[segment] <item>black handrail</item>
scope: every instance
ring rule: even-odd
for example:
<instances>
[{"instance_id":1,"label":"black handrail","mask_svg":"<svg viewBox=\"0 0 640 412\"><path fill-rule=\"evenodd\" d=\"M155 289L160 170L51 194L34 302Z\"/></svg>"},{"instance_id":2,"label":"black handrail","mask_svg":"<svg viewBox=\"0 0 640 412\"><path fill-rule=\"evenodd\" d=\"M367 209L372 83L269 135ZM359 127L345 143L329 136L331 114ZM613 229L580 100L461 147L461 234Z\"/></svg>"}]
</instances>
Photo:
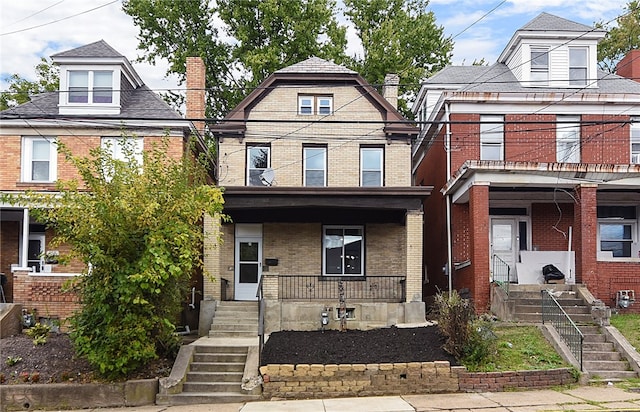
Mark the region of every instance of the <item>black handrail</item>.
<instances>
[{"instance_id":1,"label":"black handrail","mask_svg":"<svg viewBox=\"0 0 640 412\"><path fill-rule=\"evenodd\" d=\"M338 284L343 281L345 297L351 301L355 300L381 302L404 302L406 294L406 276L369 276L363 277L347 276L285 275L278 277L278 299L283 300L296 300L300 301L321 300L338 300L340 295Z\"/></svg>"},{"instance_id":2,"label":"black handrail","mask_svg":"<svg viewBox=\"0 0 640 412\"><path fill-rule=\"evenodd\" d=\"M264 317L265 308L263 288L263 276L261 276L258 285L256 295L258 302L259 307L258 308L258 328L259 346L258 350L259 356L259 367L262 363L262 352L264 344Z\"/></svg>"},{"instance_id":3,"label":"black handrail","mask_svg":"<svg viewBox=\"0 0 640 412\"><path fill-rule=\"evenodd\" d=\"M583 350L584 336L578 327L564 310L549 290L541 290L542 302L542 323L549 321L554 327L567 345L574 356L579 363L580 367L580 371L583 371Z\"/></svg>"},{"instance_id":4,"label":"black handrail","mask_svg":"<svg viewBox=\"0 0 640 412\"><path fill-rule=\"evenodd\" d=\"M505 291L507 295L509 294L510 274L510 267L508 263L507 263L497 255L493 254L493 281L501 287Z\"/></svg>"}]
</instances>

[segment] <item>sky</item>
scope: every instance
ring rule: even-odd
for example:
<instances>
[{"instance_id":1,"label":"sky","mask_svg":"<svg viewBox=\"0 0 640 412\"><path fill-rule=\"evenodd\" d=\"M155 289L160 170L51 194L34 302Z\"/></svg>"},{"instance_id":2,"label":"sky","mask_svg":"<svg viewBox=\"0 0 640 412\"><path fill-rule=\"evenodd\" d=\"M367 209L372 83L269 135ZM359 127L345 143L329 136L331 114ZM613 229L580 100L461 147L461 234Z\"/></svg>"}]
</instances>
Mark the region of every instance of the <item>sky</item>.
<instances>
[{"instance_id":1,"label":"sky","mask_svg":"<svg viewBox=\"0 0 640 412\"><path fill-rule=\"evenodd\" d=\"M7 77L15 73L26 79L35 80L35 67L42 58L102 39L132 61L142 54L138 49L137 30L131 17L122 12L122 0L0 0L0 90L7 90ZM453 65L470 65L476 60L484 59L491 64L495 61L515 31L542 12L546 12L591 26L598 21L608 22L623 13L628 0L430 0L429 9L435 13L436 23L444 28L445 35L454 38ZM176 77L165 77L167 62L159 61L155 65L134 63L134 68L149 87L157 91L179 88ZM349 45L348 53L352 55L361 51L353 29L348 31Z\"/></svg>"}]
</instances>

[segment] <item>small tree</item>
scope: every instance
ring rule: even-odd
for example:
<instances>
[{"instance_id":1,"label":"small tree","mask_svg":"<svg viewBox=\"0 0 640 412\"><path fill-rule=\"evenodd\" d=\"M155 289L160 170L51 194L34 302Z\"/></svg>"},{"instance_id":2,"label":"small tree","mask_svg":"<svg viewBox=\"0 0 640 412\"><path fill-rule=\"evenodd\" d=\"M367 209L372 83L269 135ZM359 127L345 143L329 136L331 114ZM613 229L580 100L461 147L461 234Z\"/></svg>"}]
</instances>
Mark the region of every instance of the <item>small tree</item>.
<instances>
[{"instance_id":1,"label":"small tree","mask_svg":"<svg viewBox=\"0 0 640 412\"><path fill-rule=\"evenodd\" d=\"M180 160L167 157L167 140L142 154L142 164L137 161L132 144L124 144L126 161L114 160L105 148L92 149L89 157L75 157L65 146L59 146L67 161L77 168L82 181L58 182L59 196L31 193L19 201L39 205L33 212L36 218L56 230L55 244L68 243L73 251L65 259L77 258L85 262L89 269L70 284L82 303L82 309L71 317L72 337L79 355L84 357L106 377L113 379L123 377L178 344L173 322L177 318L190 276L202 266L203 233L201 223L203 214L220 215L223 199L220 189L207 184L205 167L187 154Z\"/></svg>"}]
</instances>

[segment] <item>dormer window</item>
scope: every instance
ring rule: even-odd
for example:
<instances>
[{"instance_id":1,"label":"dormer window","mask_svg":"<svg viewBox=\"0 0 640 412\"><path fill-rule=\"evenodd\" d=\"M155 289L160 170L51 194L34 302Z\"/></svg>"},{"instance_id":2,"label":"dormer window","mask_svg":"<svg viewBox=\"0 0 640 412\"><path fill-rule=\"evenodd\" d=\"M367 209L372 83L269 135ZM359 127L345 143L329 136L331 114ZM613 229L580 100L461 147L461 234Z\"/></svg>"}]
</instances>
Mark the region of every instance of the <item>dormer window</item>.
<instances>
[{"instance_id":1,"label":"dormer window","mask_svg":"<svg viewBox=\"0 0 640 412\"><path fill-rule=\"evenodd\" d=\"M587 86L588 58L587 48L583 47L571 47L569 50L569 81L570 85L581 86Z\"/></svg>"},{"instance_id":2,"label":"dormer window","mask_svg":"<svg viewBox=\"0 0 640 412\"><path fill-rule=\"evenodd\" d=\"M69 78L68 103L88 104L90 102L93 104L111 104L113 101L113 71L74 70L68 72Z\"/></svg>"},{"instance_id":3,"label":"dormer window","mask_svg":"<svg viewBox=\"0 0 640 412\"><path fill-rule=\"evenodd\" d=\"M333 112L333 96L304 95L298 95L298 114L303 115L331 115Z\"/></svg>"},{"instance_id":4,"label":"dormer window","mask_svg":"<svg viewBox=\"0 0 640 412\"><path fill-rule=\"evenodd\" d=\"M549 53L547 48L531 48L531 70L530 79L533 86L547 86L549 79Z\"/></svg>"}]
</instances>

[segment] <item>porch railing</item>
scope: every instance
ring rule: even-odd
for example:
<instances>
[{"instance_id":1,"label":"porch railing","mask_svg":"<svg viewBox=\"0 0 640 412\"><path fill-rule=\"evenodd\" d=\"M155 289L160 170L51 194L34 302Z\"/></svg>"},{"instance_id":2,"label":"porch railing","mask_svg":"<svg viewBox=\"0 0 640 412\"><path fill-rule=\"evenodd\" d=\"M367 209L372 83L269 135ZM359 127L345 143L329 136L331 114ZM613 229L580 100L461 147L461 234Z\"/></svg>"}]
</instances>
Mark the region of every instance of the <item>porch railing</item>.
<instances>
[{"instance_id":1,"label":"porch railing","mask_svg":"<svg viewBox=\"0 0 640 412\"><path fill-rule=\"evenodd\" d=\"M569 348L571 352L579 363L581 372L583 369L583 348L584 336L577 326L567 314L555 298L548 290L541 290L542 304L542 323L548 322L553 326Z\"/></svg>"},{"instance_id":2,"label":"porch railing","mask_svg":"<svg viewBox=\"0 0 640 412\"><path fill-rule=\"evenodd\" d=\"M363 278L345 277L334 277L291 275L291 276L278 276L278 299L283 300L297 300L301 301L314 300L339 300L339 290L338 285L340 280L344 280L344 288L345 298L350 301L357 300L380 302L404 302L406 294L406 276L371 276Z\"/></svg>"},{"instance_id":3,"label":"porch railing","mask_svg":"<svg viewBox=\"0 0 640 412\"><path fill-rule=\"evenodd\" d=\"M510 274L510 266L502 259L497 255L494 254L493 257L492 267L493 273L493 281L501 287L505 291L507 295L509 294Z\"/></svg>"},{"instance_id":4,"label":"porch railing","mask_svg":"<svg viewBox=\"0 0 640 412\"><path fill-rule=\"evenodd\" d=\"M264 345L265 338L264 340L265 329L264 325L265 321L265 306L263 286L263 277L261 277L258 284L256 295L258 302L258 328L259 346L258 350L259 362L258 366L262 366L262 352Z\"/></svg>"}]
</instances>

